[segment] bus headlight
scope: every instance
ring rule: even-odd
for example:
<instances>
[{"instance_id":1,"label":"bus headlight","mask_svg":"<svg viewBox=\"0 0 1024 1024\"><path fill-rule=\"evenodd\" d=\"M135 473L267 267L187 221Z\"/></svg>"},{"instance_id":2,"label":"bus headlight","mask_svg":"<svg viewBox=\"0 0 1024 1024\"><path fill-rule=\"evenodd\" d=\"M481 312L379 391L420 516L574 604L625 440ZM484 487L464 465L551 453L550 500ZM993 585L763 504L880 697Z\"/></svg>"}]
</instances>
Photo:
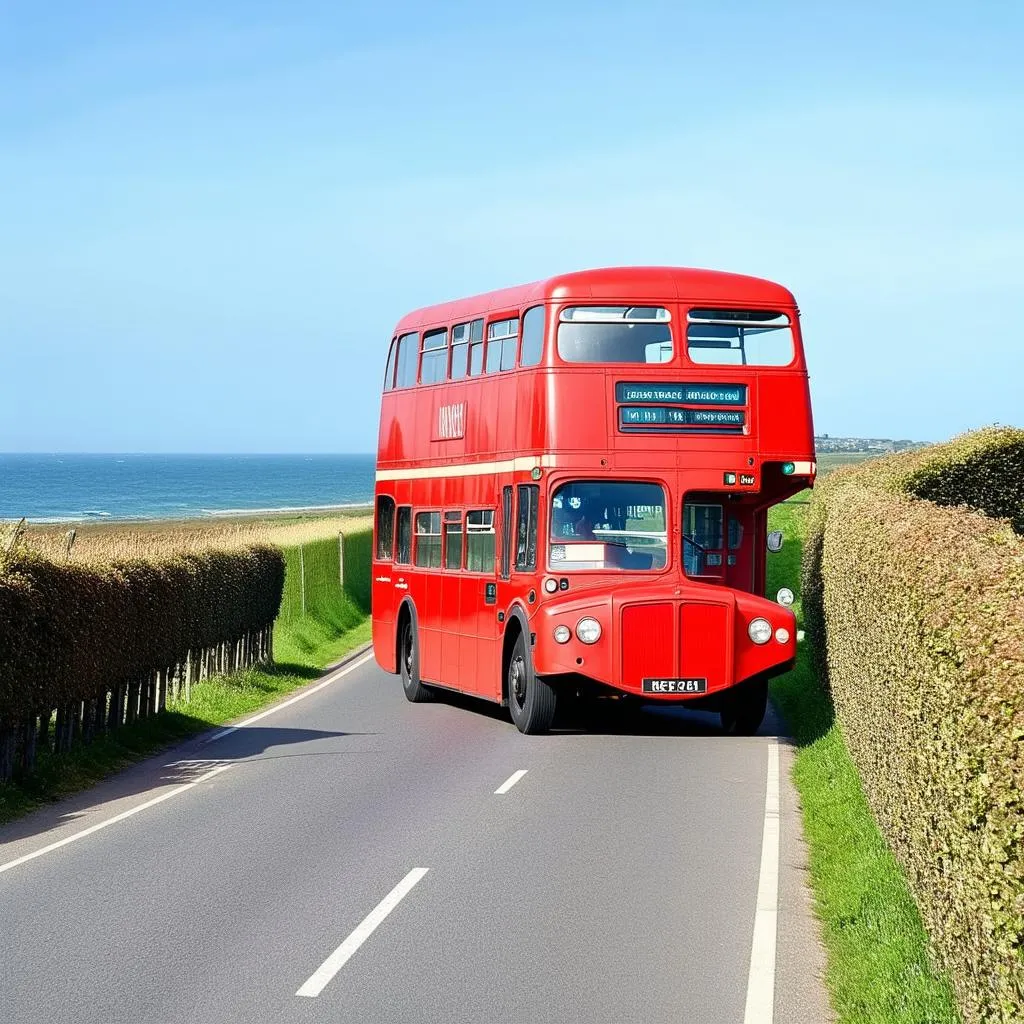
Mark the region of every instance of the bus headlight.
<instances>
[{"instance_id":1,"label":"bus headlight","mask_svg":"<svg viewBox=\"0 0 1024 1024\"><path fill-rule=\"evenodd\" d=\"M558 581L552 578L547 578L544 583L544 590L548 593L555 593L558 588Z\"/></svg>"},{"instance_id":2,"label":"bus headlight","mask_svg":"<svg viewBox=\"0 0 1024 1024\"><path fill-rule=\"evenodd\" d=\"M560 644L565 644L571 639L571 632L568 626L564 625L559 625L554 628L553 635L556 642Z\"/></svg>"},{"instance_id":3,"label":"bus headlight","mask_svg":"<svg viewBox=\"0 0 1024 1024\"><path fill-rule=\"evenodd\" d=\"M751 641L759 645L767 644L773 635L773 629L771 624L768 620L759 617L752 620L748 626L748 635Z\"/></svg>"},{"instance_id":4,"label":"bus headlight","mask_svg":"<svg viewBox=\"0 0 1024 1024\"><path fill-rule=\"evenodd\" d=\"M794 592L785 586L778 591L776 600L781 605L787 607L791 606L794 602Z\"/></svg>"},{"instance_id":5,"label":"bus headlight","mask_svg":"<svg viewBox=\"0 0 1024 1024\"><path fill-rule=\"evenodd\" d=\"M585 617L578 622L576 629L576 634L579 640L586 644L591 644L595 643L600 639L602 632L600 623L595 618Z\"/></svg>"}]
</instances>

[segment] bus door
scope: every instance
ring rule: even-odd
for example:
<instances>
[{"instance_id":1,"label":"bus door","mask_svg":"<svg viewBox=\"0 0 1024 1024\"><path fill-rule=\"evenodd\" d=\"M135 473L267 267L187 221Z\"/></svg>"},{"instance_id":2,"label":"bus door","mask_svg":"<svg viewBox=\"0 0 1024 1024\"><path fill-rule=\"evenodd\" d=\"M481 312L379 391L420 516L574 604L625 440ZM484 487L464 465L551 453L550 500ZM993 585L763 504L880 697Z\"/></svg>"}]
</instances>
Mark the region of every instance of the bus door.
<instances>
[{"instance_id":1,"label":"bus door","mask_svg":"<svg viewBox=\"0 0 1024 1024\"><path fill-rule=\"evenodd\" d=\"M497 674L500 670L500 654L494 654L498 632L498 575L500 559L500 546L497 542L497 531L500 527L500 519L494 508L476 508L469 506L465 518L465 572L460 575L460 590L458 636L459 661L457 678L460 689L494 699Z\"/></svg>"},{"instance_id":2,"label":"bus door","mask_svg":"<svg viewBox=\"0 0 1024 1024\"><path fill-rule=\"evenodd\" d=\"M725 581L728 586L748 592L754 592L754 538L755 534L752 509L746 506L728 503L725 507L726 561Z\"/></svg>"},{"instance_id":3,"label":"bus door","mask_svg":"<svg viewBox=\"0 0 1024 1024\"><path fill-rule=\"evenodd\" d=\"M389 654L394 658L395 643L393 633L396 607L395 570L396 547L395 542L396 516L396 503L390 495L379 495L376 501L375 530L375 545L373 553L371 585L372 624L374 645L386 665L390 664Z\"/></svg>"},{"instance_id":4,"label":"bus door","mask_svg":"<svg viewBox=\"0 0 1024 1024\"><path fill-rule=\"evenodd\" d=\"M725 514L721 496L692 494L687 496L683 508L683 565L685 574L691 578L719 584L725 583L727 564Z\"/></svg>"}]
</instances>

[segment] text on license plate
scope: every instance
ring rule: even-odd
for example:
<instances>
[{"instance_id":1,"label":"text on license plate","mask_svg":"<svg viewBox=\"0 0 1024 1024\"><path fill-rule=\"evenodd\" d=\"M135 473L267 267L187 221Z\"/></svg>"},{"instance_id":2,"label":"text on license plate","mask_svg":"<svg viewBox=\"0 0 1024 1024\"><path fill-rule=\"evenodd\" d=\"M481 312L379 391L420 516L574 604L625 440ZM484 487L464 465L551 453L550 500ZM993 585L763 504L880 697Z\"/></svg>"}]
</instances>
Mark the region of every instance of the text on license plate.
<instances>
[{"instance_id":1,"label":"text on license plate","mask_svg":"<svg viewBox=\"0 0 1024 1024\"><path fill-rule=\"evenodd\" d=\"M707 692L707 678L642 678L642 693L687 694L698 694Z\"/></svg>"}]
</instances>

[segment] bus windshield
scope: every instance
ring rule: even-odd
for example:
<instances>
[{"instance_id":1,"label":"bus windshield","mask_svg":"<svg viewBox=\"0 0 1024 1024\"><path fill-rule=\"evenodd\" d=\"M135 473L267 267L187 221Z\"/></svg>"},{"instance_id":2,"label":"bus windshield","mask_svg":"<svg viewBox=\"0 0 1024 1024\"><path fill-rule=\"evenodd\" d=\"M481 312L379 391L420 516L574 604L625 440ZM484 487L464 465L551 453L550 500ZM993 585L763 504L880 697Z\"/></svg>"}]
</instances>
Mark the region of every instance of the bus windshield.
<instances>
[{"instance_id":1,"label":"bus windshield","mask_svg":"<svg viewBox=\"0 0 1024 1024\"><path fill-rule=\"evenodd\" d=\"M652 571L664 568L667 560L666 506L664 489L658 484L643 482L608 481L575 481L561 486L553 493L550 520L550 568L554 571L585 569Z\"/></svg>"},{"instance_id":2,"label":"bus windshield","mask_svg":"<svg viewBox=\"0 0 1024 1024\"><path fill-rule=\"evenodd\" d=\"M578 306L562 309L558 331L558 354L566 362L594 363L660 364L671 361L673 354L672 336L669 325L670 313L663 307L621 306Z\"/></svg>"}]
</instances>

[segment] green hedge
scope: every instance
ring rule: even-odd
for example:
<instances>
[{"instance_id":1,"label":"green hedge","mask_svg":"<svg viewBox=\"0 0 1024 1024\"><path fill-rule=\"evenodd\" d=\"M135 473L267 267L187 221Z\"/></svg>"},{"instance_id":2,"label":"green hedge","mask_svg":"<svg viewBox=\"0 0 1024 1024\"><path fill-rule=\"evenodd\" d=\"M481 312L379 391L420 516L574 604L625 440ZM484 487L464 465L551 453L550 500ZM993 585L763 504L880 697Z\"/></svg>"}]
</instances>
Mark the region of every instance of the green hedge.
<instances>
[{"instance_id":1,"label":"green hedge","mask_svg":"<svg viewBox=\"0 0 1024 1024\"><path fill-rule=\"evenodd\" d=\"M965 1022L1024 1021L1024 540L1012 529L1021 526L1023 431L985 430L923 451L879 460L832 474L815 491L810 510L802 574L805 619L846 740L882 833L905 870L941 968L951 977Z\"/></svg>"},{"instance_id":2,"label":"green hedge","mask_svg":"<svg viewBox=\"0 0 1024 1024\"><path fill-rule=\"evenodd\" d=\"M21 550L0 563L0 773L9 777L15 746L24 747L26 763L34 756L33 727L46 733L53 708L66 717L69 731L65 742L58 727L57 746L66 746L72 736L152 712L165 702L168 686L218 670L228 670L269 657L270 629L281 601L285 565L280 551L268 546L256 546L240 551L212 551L151 561L135 560L103 567L54 562Z\"/></svg>"}]
</instances>

